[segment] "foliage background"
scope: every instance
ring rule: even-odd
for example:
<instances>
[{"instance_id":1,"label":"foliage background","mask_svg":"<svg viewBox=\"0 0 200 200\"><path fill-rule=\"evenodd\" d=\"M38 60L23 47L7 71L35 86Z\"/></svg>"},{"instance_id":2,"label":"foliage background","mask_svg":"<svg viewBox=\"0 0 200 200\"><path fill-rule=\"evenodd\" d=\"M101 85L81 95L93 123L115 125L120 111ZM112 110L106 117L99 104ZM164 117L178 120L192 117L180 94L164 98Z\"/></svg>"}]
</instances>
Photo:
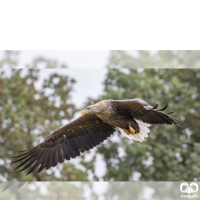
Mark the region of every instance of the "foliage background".
<instances>
[{"instance_id":1,"label":"foliage background","mask_svg":"<svg viewBox=\"0 0 200 200\"><path fill-rule=\"evenodd\" d=\"M32 199L48 199L46 200L55 199L57 200L62 199L84 199L88 200L99 199L110 199L114 200L119 199L137 199L144 200L157 199L170 200L179 199L182 194L180 190L180 186L181 182L144 182L141 181L137 182L28 182L9 182L0 184L0 191L5 190L2 192L0 192L0 197L3 199L19 199L23 200ZM200 195L200 191L197 191L196 195ZM104 189L100 191L103 185ZM197 182L198 185L200 182Z\"/></svg>"},{"instance_id":2,"label":"foliage background","mask_svg":"<svg viewBox=\"0 0 200 200\"><path fill-rule=\"evenodd\" d=\"M88 98L83 106L90 104L103 99L122 99L141 98L153 105L158 103L160 108L169 105L168 111L174 111L176 117L182 120L185 125L185 129L181 129L175 126L160 125L151 127L151 131L149 137L144 143L135 142L124 137L117 132L113 136L90 152L83 154L80 158L61 164L49 170L41 172L40 174L34 173L30 175L26 176L26 172L19 173L14 170L15 165L11 165L10 156L16 154L15 149L25 149L33 147L40 142L53 131L60 126L73 118L75 114L79 109L71 100L71 93L76 83L76 78L63 75L53 74L46 80L42 84L42 89L38 91L35 87L35 83L40 79L40 74L41 70L31 69L23 75L25 70L13 69L8 77L4 72L8 70L2 68L0 76L0 180L8 180L29 181L38 180L47 181L58 180L62 181L66 180L71 181L101 180L126 181L134 180L151 181L179 181L183 180L188 181L199 180L200 164L199 156L200 150L199 122L200 118L200 109L199 107L200 97L199 93L200 73L199 69L200 65L200 51L157 51L152 54L151 51L137 51L134 56L125 51L112 51L108 60L107 67L107 74L104 80L104 92L95 99ZM5 68L18 68L18 56L20 52L6 51L0 62L0 67ZM32 64L26 67L33 68L39 68L41 63L45 63L45 67L52 67L59 68L68 66L54 60L39 57L33 60ZM95 165L98 155L102 158L106 168L106 172L102 178L97 176L95 170ZM155 67L157 69L143 69ZM190 69L176 69L178 68L192 68Z\"/></svg>"}]
</instances>

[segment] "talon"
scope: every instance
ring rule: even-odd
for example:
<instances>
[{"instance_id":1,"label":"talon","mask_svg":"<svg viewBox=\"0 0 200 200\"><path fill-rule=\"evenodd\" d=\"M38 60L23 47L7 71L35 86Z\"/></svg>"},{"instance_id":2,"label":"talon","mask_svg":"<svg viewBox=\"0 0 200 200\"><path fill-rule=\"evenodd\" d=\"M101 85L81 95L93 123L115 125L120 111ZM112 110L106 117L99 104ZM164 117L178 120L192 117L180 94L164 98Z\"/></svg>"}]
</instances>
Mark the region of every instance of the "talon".
<instances>
[{"instance_id":1,"label":"talon","mask_svg":"<svg viewBox=\"0 0 200 200\"><path fill-rule=\"evenodd\" d=\"M129 129L131 133L135 133L136 131L130 126L129 125Z\"/></svg>"},{"instance_id":2,"label":"talon","mask_svg":"<svg viewBox=\"0 0 200 200\"><path fill-rule=\"evenodd\" d=\"M128 129L123 129L123 130L127 135L131 134L131 131L130 133Z\"/></svg>"}]
</instances>

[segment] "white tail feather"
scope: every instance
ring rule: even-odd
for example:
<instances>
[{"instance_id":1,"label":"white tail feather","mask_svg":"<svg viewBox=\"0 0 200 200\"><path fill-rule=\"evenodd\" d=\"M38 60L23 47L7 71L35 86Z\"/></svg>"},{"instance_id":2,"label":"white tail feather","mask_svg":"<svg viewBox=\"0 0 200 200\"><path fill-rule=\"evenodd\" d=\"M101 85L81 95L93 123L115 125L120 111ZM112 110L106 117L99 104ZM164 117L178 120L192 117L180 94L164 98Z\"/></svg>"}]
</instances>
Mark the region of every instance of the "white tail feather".
<instances>
[{"instance_id":1,"label":"white tail feather","mask_svg":"<svg viewBox=\"0 0 200 200\"><path fill-rule=\"evenodd\" d=\"M128 135L129 134L125 133L123 129L119 128L119 129L122 134L130 139L133 139L137 141L143 142L145 139L146 137L147 139L148 135L147 133L151 132L150 131L148 127L152 126L150 125L152 124L147 124L142 122L135 119L135 120L138 124L140 129L140 132L137 134L130 134Z\"/></svg>"},{"instance_id":2,"label":"white tail feather","mask_svg":"<svg viewBox=\"0 0 200 200\"><path fill-rule=\"evenodd\" d=\"M133 139L137 141L137 139L134 135L133 133L132 138Z\"/></svg>"}]
</instances>

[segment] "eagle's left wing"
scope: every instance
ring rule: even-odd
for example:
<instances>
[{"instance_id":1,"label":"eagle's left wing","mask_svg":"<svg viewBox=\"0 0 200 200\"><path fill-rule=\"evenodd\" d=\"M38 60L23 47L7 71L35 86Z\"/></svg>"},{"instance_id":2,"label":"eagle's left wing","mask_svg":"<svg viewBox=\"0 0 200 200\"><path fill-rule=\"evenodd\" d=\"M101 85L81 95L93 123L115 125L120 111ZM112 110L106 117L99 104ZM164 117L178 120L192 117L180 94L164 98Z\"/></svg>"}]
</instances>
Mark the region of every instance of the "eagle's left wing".
<instances>
[{"instance_id":1,"label":"eagle's left wing","mask_svg":"<svg viewBox=\"0 0 200 200\"><path fill-rule=\"evenodd\" d=\"M163 108L159 110L155 109L158 107L158 104L154 107L149 104L146 102L138 98L134 99L126 100L113 100L112 103L113 106L119 109L125 110L130 113L133 118L143 121L144 123L151 124L174 124L180 127L181 127L185 126L177 119L169 114L171 114L174 112L168 113L163 113L162 111L166 109L168 107L167 105Z\"/></svg>"}]
</instances>

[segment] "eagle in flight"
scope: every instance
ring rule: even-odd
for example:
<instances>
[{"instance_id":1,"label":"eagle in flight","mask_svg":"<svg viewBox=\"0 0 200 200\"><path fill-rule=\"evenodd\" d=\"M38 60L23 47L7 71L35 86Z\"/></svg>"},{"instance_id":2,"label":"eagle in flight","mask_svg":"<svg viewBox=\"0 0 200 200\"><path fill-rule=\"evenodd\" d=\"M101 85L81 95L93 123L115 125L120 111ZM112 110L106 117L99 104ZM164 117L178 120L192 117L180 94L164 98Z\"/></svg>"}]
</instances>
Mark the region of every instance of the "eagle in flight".
<instances>
[{"instance_id":1,"label":"eagle in flight","mask_svg":"<svg viewBox=\"0 0 200 200\"><path fill-rule=\"evenodd\" d=\"M131 139L142 142L147 138L150 131L148 127L154 124L167 124L171 125L174 124L180 127L184 127L182 123L171 115L174 112L168 113L161 112L166 109L167 105L164 108L157 110L158 104L154 107L153 107L141 99L135 98L137 99L123 100L104 100L87 107L81 112L82 116L66 125L60 127L47 137L46 137L42 143L31 149L23 151L23 154L13 157L18 159L12 163L23 162L14 169L24 166L20 171L22 171L30 167L30 169L27 174L31 173L36 168L40 165L38 173L45 169L49 169L50 167L54 167L58 164L75 157L80 156L80 154L93 148L101 143L113 134L118 127L122 134Z\"/></svg>"}]
</instances>

